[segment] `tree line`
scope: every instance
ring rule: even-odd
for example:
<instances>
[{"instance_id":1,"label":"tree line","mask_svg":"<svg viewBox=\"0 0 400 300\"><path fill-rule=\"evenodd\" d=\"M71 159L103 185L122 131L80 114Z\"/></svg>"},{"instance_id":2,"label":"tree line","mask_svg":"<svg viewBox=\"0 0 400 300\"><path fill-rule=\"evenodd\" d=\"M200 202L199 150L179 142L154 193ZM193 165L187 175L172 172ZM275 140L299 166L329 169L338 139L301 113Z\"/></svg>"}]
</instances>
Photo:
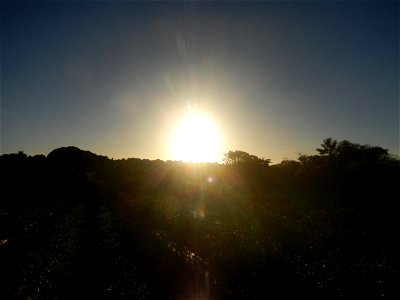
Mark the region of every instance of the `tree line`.
<instances>
[{"instance_id":1,"label":"tree line","mask_svg":"<svg viewBox=\"0 0 400 300\"><path fill-rule=\"evenodd\" d=\"M398 186L400 170L399 159L381 147L359 144L326 138L313 155L300 154L297 160L286 160L272 165L270 160L238 150L225 153L224 164L198 164L134 158L115 160L73 147L57 148L48 155L28 156L22 152L0 156L1 181L0 222L0 251L2 283L2 294L5 298L56 299L87 298L114 299L232 299L297 297L312 299L347 297L352 298L398 298L400 275L398 236L400 232L397 204L400 198Z\"/></svg>"}]
</instances>

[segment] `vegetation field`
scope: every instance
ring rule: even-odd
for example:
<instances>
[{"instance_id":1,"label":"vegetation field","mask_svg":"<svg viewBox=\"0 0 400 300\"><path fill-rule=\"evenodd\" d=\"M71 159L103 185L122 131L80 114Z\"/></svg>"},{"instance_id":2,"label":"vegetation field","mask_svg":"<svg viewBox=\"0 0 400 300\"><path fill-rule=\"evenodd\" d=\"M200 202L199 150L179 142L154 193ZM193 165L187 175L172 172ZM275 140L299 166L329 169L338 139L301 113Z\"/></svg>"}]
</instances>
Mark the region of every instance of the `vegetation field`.
<instances>
[{"instance_id":1,"label":"vegetation field","mask_svg":"<svg viewBox=\"0 0 400 300\"><path fill-rule=\"evenodd\" d=\"M400 298L400 220L398 211L400 162L383 148L326 139L314 155L300 155L298 160L286 160L272 166L269 161L241 151L231 151L225 154L225 164L195 164L160 160L130 159L115 160L73 147L59 148L47 155L28 156L23 153L1 155L0 245L1 299L284 299L288 298L315 299L347 298L351 299Z\"/></svg>"}]
</instances>

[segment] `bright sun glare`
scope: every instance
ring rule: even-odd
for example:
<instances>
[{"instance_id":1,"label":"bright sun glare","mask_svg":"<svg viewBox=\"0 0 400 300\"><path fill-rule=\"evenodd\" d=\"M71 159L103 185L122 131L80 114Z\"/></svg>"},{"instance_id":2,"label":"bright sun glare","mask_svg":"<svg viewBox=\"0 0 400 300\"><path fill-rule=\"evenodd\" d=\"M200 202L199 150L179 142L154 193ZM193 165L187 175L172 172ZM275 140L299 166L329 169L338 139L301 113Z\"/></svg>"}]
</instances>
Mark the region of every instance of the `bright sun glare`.
<instances>
[{"instance_id":1,"label":"bright sun glare","mask_svg":"<svg viewBox=\"0 0 400 300\"><path fill-rule=\"evenodd\" d=\"M186 162L215 162L220 160L219 153L220 137L216 128L210 120L206 116L199 114L190 114L179 123L172 140L172 151L174 159Z\"/></svg>"}]
</instances>

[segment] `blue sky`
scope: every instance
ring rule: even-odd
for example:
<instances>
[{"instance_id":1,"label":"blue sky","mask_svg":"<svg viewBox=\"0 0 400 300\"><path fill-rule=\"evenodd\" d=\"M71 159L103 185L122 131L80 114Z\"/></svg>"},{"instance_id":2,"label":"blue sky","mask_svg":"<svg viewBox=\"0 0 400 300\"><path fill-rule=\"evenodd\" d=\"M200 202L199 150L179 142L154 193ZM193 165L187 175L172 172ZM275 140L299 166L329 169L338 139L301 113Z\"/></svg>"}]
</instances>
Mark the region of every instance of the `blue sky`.
<instances>
[{"instance_id":1,"label":"blue sky","mask_svg":"<svg viewBox=\"0 0 400 300\"><path fill-rule=\"evenodd\" d=\"M399 155L399 3L393 2L216 2L39 2L1 2L1 153L9 153L22 150L31 155L40 153L47 154L56 147L72 145L114 158L135 157L166 160L171 158L168 146L175 122L190 108L207 113L217 124L223 140L220 155L230 150L242 150L278 162L284 158L297 158L299 152L312 154L324 138L348 139L352 142L382 146Z\"/></svg>"}]
</instances>

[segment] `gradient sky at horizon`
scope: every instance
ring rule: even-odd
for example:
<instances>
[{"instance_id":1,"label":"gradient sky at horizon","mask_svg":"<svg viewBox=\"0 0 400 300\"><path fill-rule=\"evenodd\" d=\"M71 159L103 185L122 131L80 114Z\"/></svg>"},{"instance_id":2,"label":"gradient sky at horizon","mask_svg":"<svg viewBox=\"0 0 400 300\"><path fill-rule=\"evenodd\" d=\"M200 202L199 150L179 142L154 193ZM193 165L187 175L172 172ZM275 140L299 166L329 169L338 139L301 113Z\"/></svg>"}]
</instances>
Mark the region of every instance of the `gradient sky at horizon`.
<instances>
[{"instance_id":1,"label":"gradient sky at horizon","mask_svg":"<svg viewBox=\"0 0 400 300\"><path fill-rule=\"evenodd\" d=\"M29 155L46 154L58 147L71 145L103 155L116 158L134 157L166 160L171 158L168 147L175 124L189 109L204 112L216 123L223 137L221 155L231 150L241 150L278 162L285 158L296 159L299 152L313 154L324 138L346 139L356 143L381 146L394 154L399 155L399 2L345 2L106 2L34 2L1 2L1 154L22 150Z\"/></svg>"}]
</instances>

